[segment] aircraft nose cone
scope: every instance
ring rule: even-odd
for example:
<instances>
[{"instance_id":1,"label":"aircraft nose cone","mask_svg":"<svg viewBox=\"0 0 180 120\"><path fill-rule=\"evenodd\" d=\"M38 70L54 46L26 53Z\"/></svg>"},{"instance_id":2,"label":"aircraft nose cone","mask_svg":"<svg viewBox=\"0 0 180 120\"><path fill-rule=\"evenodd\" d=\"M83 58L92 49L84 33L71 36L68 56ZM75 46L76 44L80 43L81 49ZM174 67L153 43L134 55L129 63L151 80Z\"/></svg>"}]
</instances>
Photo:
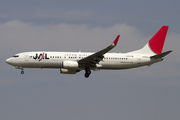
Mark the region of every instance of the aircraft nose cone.
<instances>
[{"instance_id":1,"label":"aircraft nose cone","mask_svg":"<svg viewBox=\"0 0 180 120\"><path fill-rule=\"evenodd\" d=\"M7 60L6 58L6 63L11 64L11 59L9 57Z\"/></svg>"}]
</instances>

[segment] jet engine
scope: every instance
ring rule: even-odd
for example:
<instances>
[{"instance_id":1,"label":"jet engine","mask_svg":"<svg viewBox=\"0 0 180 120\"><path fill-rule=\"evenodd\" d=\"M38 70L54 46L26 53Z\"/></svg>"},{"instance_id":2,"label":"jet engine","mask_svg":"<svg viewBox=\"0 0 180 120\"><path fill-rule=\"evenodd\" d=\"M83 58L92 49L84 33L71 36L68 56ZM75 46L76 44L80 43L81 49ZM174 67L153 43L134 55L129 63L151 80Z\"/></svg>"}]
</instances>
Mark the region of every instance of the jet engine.
<instances>
[{"instance_id":1,"label":"jet engine","mask_svg":"<svg viewBox=\"0 0 180 120\"><path fill-rule=\"evenodd\" d=\"M76 69L74 68L79 68L79 65L77 61L63 61L63 65L62 63L63 67L63 68L72 69L70 68Z\"/></svg>"},{"instance_id":2,"label":"jet engine","mask_svg":"<svg viewBox=\"0 0 180 120\"><path fill-rule=\"evenodd\" d=\"M67 69L61 68L60 71L61 74L76 74L78 71L75 69Z\"/></svg>"}]
</instances>

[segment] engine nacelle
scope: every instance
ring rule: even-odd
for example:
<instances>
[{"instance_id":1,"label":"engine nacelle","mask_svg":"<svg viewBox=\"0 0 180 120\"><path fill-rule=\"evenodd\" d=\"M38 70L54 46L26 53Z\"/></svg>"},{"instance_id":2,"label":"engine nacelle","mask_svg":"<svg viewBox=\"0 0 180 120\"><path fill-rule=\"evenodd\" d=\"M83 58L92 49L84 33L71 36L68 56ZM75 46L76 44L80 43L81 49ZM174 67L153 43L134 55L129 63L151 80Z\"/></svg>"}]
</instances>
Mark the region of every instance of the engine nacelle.
<instances>
[{"instance_id":1,"label":"engine nacelle","mask_svg":"<svg viewBox=\"0 0 180 120\"><path fill-rule=\"evenodd\" d=\"M61 68L60 71L61 74L76 74L77 72L77 70L73 69L65 69Z\"/></svg>"},{"instance_id":2,"label":"engine nacelle","mask_svg":"<svg viewBox=\"0 0 180 120\"><path fill-rule=\"evenodd\" d=\"M77 61L63 61L63 65L62 63L63 67L64 68L68 68L66 69L73 68L79 68L79 65Z\"/></svg>"}]
</instances>

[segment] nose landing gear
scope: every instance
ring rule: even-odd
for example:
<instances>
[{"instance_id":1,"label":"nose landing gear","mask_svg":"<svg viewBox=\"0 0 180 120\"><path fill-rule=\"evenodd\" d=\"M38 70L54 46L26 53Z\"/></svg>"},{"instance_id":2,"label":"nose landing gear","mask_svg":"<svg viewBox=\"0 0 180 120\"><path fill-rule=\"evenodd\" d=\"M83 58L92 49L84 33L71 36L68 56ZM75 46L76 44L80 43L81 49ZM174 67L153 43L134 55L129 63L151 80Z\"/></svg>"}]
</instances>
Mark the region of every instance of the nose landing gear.
<instances>
[{"instance_id":1,"label":"nose landing gear","mask_svg":"<svg viewBox=\"0 0 180 120\"><path fill-rule=\"evenodd\" d=\"M19 69L21 70L21 74L25 74L24 73L23 67L19 67L17 66L14 68Z\"/></svg>"},{"instance_id":2,"label":"nose landing gear","mask_svg":"<svg viewBox=\"0 0 180 120\"><path fill-rule=\"evenodd\" d=\"M24 71L22 69L21 74L24 74Z\"/></svg>"}]
</instances>

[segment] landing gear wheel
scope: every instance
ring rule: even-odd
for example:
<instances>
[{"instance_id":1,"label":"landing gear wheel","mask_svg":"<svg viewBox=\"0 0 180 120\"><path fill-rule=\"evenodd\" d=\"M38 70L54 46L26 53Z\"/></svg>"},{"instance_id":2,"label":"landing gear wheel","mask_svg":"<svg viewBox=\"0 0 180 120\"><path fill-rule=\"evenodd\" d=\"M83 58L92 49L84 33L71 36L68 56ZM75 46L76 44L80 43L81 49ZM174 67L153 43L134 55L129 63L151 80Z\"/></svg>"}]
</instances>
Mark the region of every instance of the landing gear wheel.
<instances>
[{"instance_id":1,"label":"landing gear wheel","mask_svg":"<svg viewBox=\"0 0 180 120\"><path fill-rule=\"evenodd\" d=\"M90 72L92 71L88 70L85 72L90 75L92 73Z\"/></svg>"},{"instance_id":2,"label":"landing gear wheel","mask_svg":"<svg viewBox=\"0 0 180 120\"><path fill-rule=\"evenodd\" d=\"M24 71L21 71L21 74L24 74Z\"/></svg>"},{"instance_id":3,"label":"landing gear wheel","mask_svg":"<svg viewBox=\"0 0 180 120\"><path fill-rule=\"evenodd\" d=\"M85 73L84 77L85 76L87 79L91 73L91 71L90 70L86 70Z\"/></svg>"},{"instance_id":4,"label":"landing gear wheel","mask_svg":"<svg viewBox=\"0 0 180 120\"><path fill-rule=\"evenodd\" d=\"M85 76L87 79L89 76L89 74L85 73L84 77Z\"/></svg>"}]
</instances>

